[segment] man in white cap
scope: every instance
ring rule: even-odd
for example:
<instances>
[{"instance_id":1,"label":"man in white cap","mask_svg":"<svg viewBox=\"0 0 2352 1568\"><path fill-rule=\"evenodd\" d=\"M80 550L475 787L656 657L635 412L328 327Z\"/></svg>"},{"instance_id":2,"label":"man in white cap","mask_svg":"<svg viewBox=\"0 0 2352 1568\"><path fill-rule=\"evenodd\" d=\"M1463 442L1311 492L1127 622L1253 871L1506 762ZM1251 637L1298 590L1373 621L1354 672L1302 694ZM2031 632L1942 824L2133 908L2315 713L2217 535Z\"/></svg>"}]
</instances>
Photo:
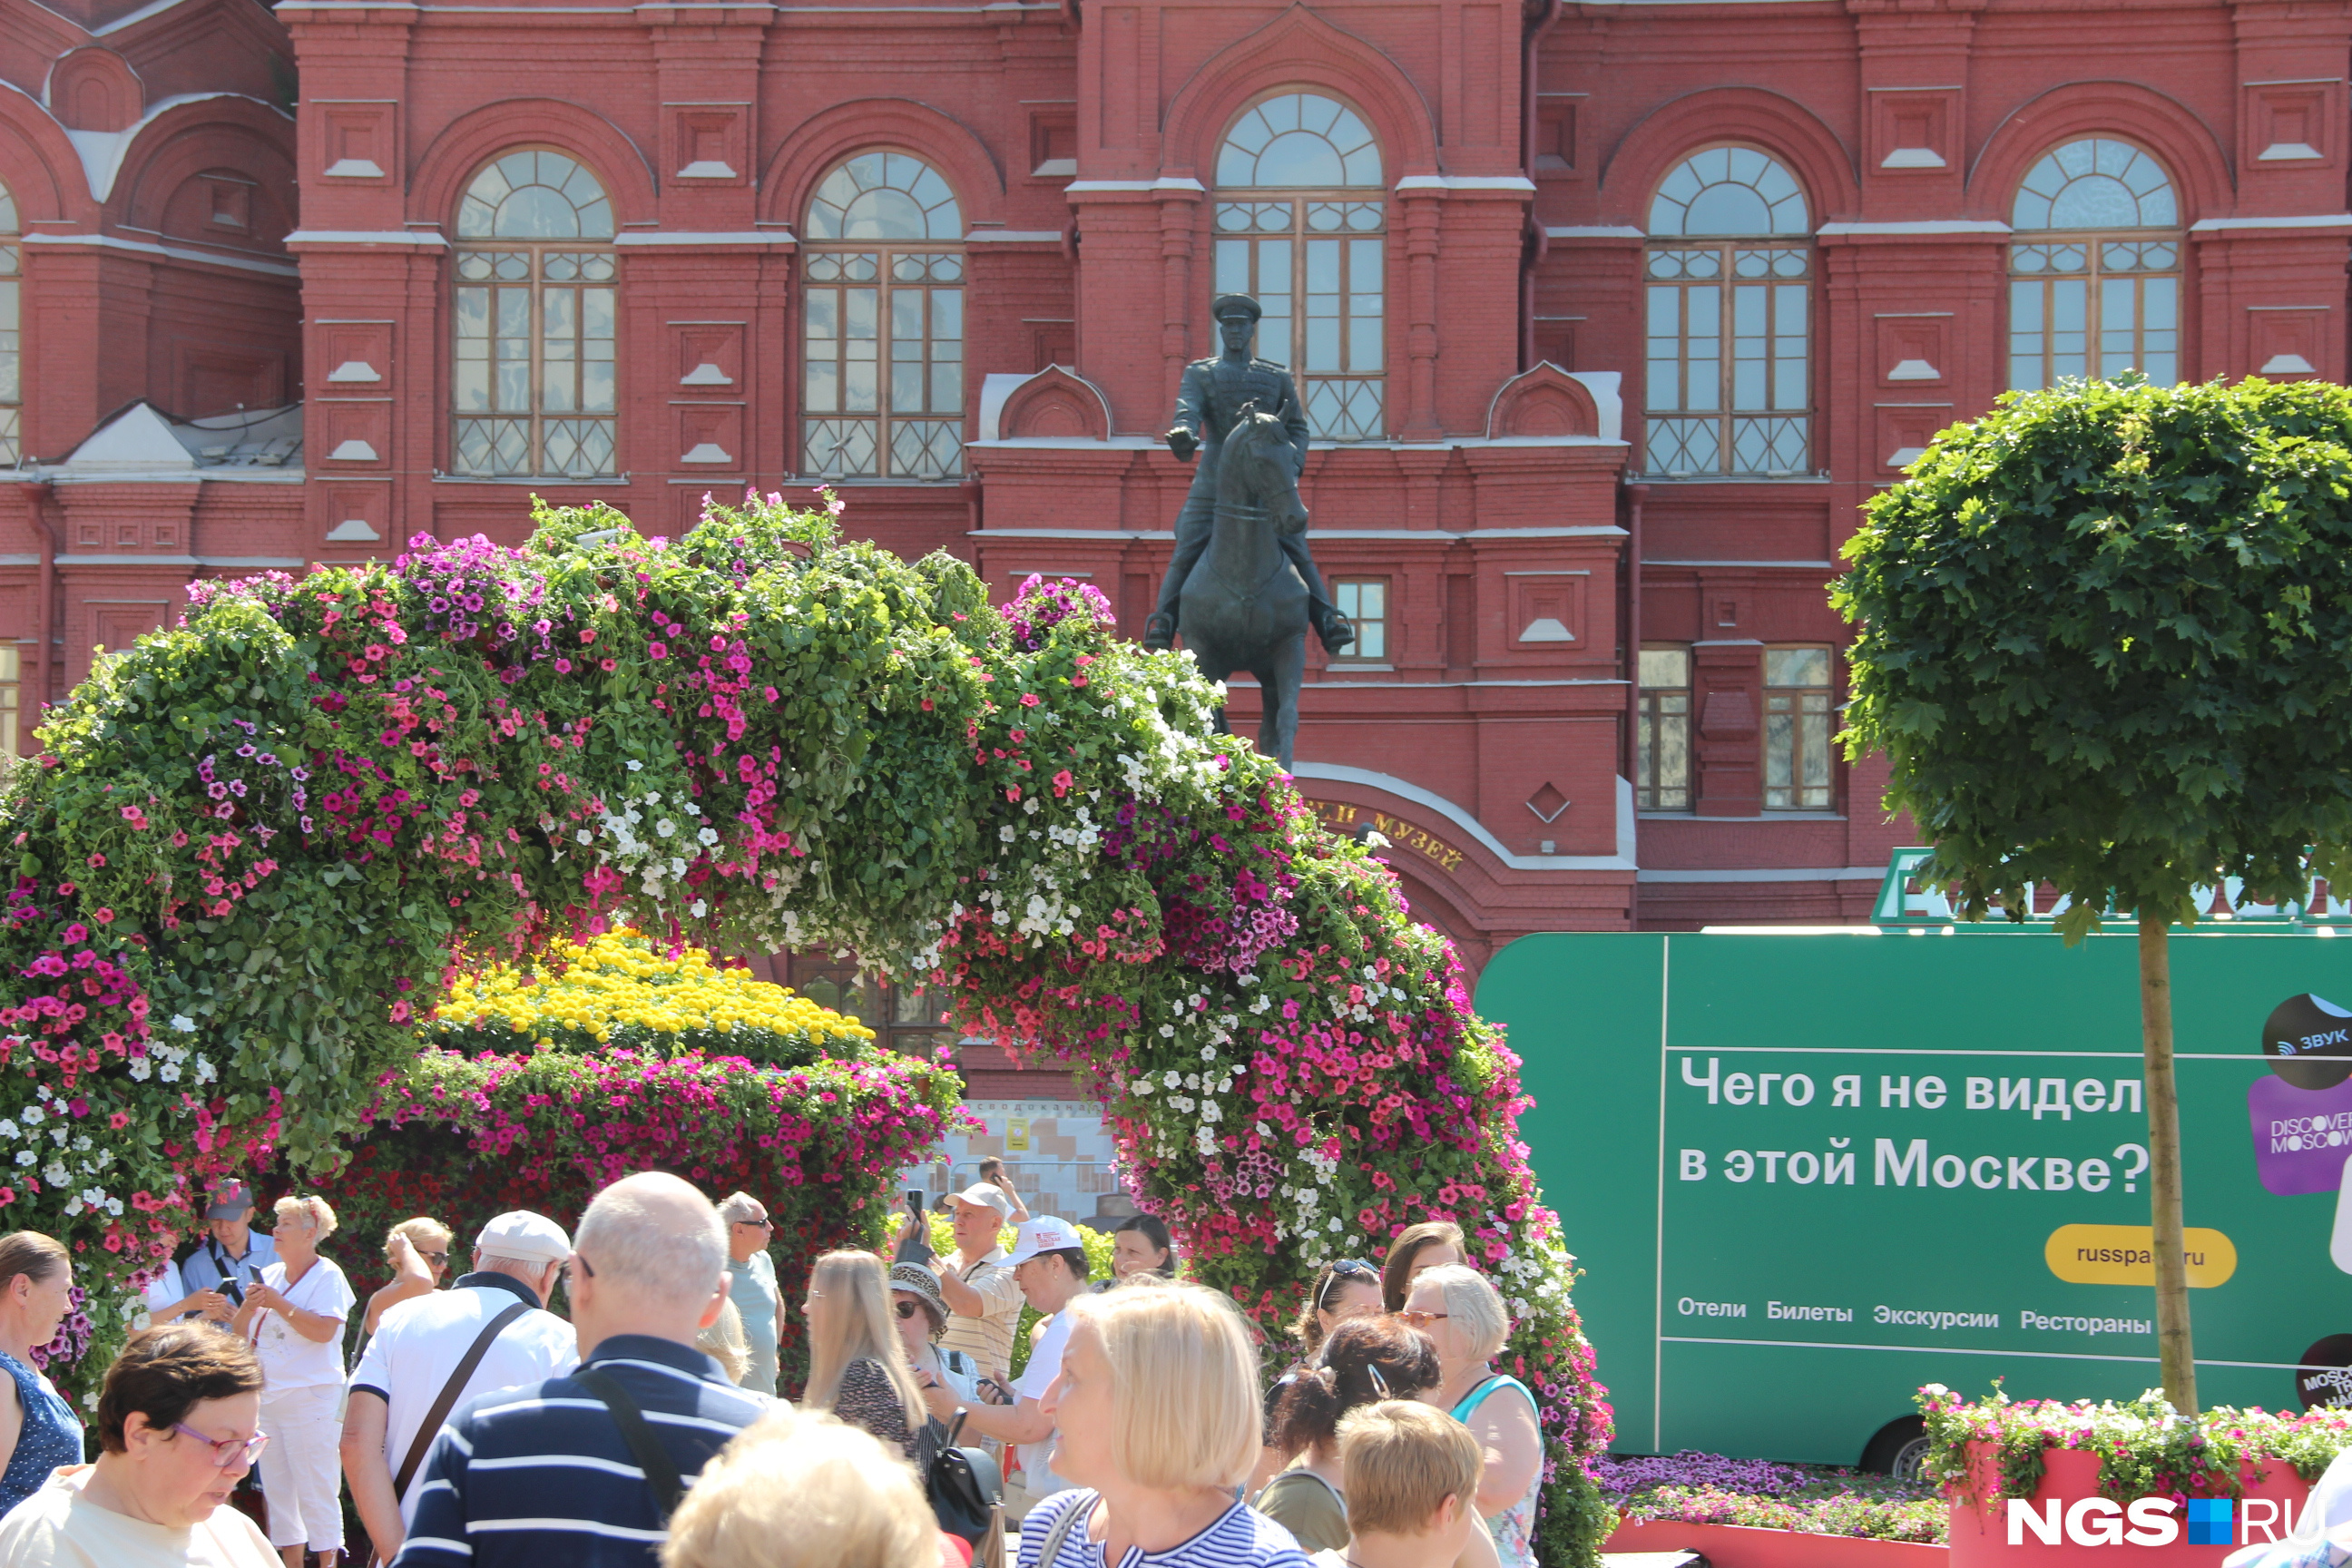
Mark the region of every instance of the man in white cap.
<instances>
[{"instance_id":1,"label":"man in white cap","mask_svg":"<svg viewBox=\"0 0 2352 1568\"><path fill-rule=\"evenodd\" d=\"M952 1319L939 1342L945 1348L963 1352L994 1378L1003 1378L1009 1370L1012 1346L1022 1304L1022 1293L997 1238L1012 1210L1011 1199L997 1186L980 1183L950 1196L958 1256L951 1266L935 1257L932 1264ZM926 1234L924 1216L909 1215L904 1221Z\"/></svg>"},{"instance_id":2,"label":"man in white cap","mask_svg":"<svg viewBox=\"0 0 2352 1568\"><path fill-rule=\"evenodd\" d=\"M255 1209L251 1188L242 1180L232 1180L215 1188L205 1211L207 1236L180 1266L181 1279L188 1293L217 1292L240 1302L245 1289L258 1282L263 1268L278 1260L273 1238L250 1229ZM226 1315L211 1310L206 1314L225 1322ZM181 1310L191 1310L191 1302L183 1301Z\"/></svg>"},{"instance_id":3,"label":"man in white cap","mask_svg":"<svg viewBox=\"0 0 2352 1568\"><path fill-rule=\"evenodd\" d=\"M1042 1409L1042 1398L1058 1376L1072 1321L1063 1309L1088 1288L1090 1269L1079 1232L1066 1220L1051 1215L1035 1216L1021 1227L1008 1262L1029 1305L1049 1320L1033 1347L1022 1376L1009 1386L1012 1403L969 1405L946 1386L927 1386L924 1398L932 1413L951 1425L960 1412L965 1415L968 1430L1019 1447L1020 1479L1005 1489L1007 1518L1019 1518L1038 1500L1071 1487L1048 1467L1055 1438L1055 1421Z\"/></svg>"},{"instance_id":4,"label":"man in white cap","mask_svg":"<svg viewBox=\"0 0 2352 1568\"><path fill-rule=\"evenodd\" d=\"M459 1277L451 1289L400 1302L385 1311L351 1380L341 1450L355 1506L381 1560L391 1561L413 1520L424 1457L448 1414L476 1395L568 1374L581 1360L574 1328L543 1308L572 1247L564 1230L551 1220L526 1210L497 1215L480 1231L474 1250L474 1271Z\"/></svg>"}]
</instances>

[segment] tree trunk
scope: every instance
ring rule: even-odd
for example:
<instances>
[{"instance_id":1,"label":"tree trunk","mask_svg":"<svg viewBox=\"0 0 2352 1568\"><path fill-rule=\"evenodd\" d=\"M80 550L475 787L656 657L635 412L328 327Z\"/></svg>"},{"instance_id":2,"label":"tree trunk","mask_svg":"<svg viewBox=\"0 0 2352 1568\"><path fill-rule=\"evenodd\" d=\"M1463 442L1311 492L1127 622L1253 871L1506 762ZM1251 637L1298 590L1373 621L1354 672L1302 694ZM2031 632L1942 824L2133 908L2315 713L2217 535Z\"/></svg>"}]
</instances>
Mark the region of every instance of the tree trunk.
<instances>
[{"instance_id":1,"label":"tree trunk","mask_svg":"<svg viewBox=\"0 0 2352 1568\"><path fill-rule=\"evenodd\" d=\"M2143 909L2139 920L2139 969L2149 1142L2149 1168L2158 1330L2162 1382L2167 1398L2180 1415L2192 1418L2198 1412L2184 1244L2179 1125L2174 1068L2172 1016L2168 956L2169 916Z\"/></svg>"}]
</instances>

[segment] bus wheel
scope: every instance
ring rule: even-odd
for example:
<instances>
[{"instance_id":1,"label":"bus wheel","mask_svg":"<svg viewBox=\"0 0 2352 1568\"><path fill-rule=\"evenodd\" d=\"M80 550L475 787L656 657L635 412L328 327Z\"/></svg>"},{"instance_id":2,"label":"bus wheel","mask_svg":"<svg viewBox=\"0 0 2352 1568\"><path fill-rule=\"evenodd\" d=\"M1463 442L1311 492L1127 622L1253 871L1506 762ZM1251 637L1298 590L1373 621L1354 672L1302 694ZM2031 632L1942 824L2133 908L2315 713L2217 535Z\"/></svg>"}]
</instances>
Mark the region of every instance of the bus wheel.
<instances>
[{"instance_id":1,"label":"bus wheel","mask_svg":"<svg viewBox=\"0 0 2352 1568\"><path fill-rule=\"evenodd\" d=\"M1920 1479L1922 1463L1929 1447L1921 1416L1907 1415L1887 1423L1870 1440L1864 1450L1860 1468L1906 1481Z\"/></svg>"}]
</instances>

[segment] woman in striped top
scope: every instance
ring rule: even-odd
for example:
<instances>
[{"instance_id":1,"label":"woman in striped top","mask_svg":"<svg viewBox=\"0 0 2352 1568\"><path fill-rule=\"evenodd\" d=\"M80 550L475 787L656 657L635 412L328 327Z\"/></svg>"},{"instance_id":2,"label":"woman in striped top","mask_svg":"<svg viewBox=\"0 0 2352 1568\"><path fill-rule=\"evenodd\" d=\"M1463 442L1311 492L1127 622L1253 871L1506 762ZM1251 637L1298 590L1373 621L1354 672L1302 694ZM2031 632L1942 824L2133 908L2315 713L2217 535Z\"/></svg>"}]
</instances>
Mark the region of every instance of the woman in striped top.
<instances>
[{"instance_id":1,"label":"woman in striped top","mask_svg":"<svg viewBox=\"0 0 2352 1568\"><path fill-rule=\"evenodd\" d=\"M1223 1296L1195 1285L1157 1283L1145 1277L1106 1295L1080 1295L1065 1309L1073 1318L1060 1374L1041 1402L1057 1428L1052 1468L1077 1485L1034 1508L1023 1523L1018 1568L1307 1568L1307 1560L1287 1531L1234 1499L1234 1489L1248 1474L1259 1447L1256 1352L1235 1307Z\"/></svg>"}]
</instances>

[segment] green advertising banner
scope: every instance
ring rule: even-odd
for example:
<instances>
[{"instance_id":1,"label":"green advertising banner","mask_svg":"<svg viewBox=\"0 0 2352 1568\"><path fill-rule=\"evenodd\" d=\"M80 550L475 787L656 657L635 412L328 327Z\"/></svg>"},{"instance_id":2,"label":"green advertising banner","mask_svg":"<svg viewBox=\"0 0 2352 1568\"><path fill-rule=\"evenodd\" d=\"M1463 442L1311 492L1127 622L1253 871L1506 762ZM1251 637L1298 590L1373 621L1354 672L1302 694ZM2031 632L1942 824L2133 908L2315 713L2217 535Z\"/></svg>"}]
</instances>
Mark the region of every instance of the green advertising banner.
<instances>
[{"instance_id":1,"label":"green advertising banner","mask_svg":"<svg viewBox=\"0 0 2352 1568\"><path fill-rule=\"evenodd\" d=\"M1584 1271L1578 1298L1617 1413L1620 1452L1709 1451L1850 1464L1900 1435L1913 1389L1930 1381L1979 1394L1997 1377L2015 1397L2129 1397L2158 1382L2135 937L2105 934L2069 950L2048 929L1925 929L1534 935L1509 945L1487 966L1477 993L1480 1012L1507 1026L1536 1105L1521 1122L1538 1174ZM2352 1121L2352 943L2327 930L2274 927L2179 934L2172 942L2189 1269L2202 1400L2287 1408L2352 1398L2352 1205L2337 1237Z\"/></svg>"}]
</instances>

